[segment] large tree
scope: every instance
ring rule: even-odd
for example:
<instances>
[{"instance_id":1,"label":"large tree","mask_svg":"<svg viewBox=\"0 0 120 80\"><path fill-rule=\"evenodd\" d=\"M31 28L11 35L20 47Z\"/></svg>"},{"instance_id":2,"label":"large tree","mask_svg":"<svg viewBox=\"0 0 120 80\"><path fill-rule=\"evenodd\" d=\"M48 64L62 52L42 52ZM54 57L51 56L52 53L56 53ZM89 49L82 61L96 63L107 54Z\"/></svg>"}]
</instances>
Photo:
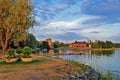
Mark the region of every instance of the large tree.
<instances>
[{"instance_id":1,"label":"large tree","mask_svg":"<svg viewBox=\"0 0 120 80\"><path fill-rule=\"evenodd\" d=\"M37 48L38 43L39 44L34 35L30 33L28 33L26 37L26 45L29 46L29 47L34 49Z\"/></svg>"},{"instance_id":2,"label":"large tree","mask_svg":"<svg viewBox=\"0 0 120 80\"><path fill-rule=\"evenodd\" d=\"M0 40L2 47L2 53L4 53L5 55L6 51L6 50L8 42L12 40L12 41L17 40L15 41L25 38L25 34L28 29L34 25L34 20L32 15L32 11L33 7L32 8L31 1L29 0L0 0Z\"/></svg>"}]
</instances>

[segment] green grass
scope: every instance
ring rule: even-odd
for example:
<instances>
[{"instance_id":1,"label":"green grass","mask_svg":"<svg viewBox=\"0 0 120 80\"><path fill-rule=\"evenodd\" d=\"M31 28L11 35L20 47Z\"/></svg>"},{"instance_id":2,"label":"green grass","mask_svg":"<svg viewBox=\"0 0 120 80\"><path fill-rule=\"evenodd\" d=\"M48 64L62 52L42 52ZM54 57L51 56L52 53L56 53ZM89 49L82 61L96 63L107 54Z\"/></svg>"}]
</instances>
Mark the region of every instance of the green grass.
<instances>
[{"instance_id":1,"label":"green grass","mask_svg":"<svg viewBox=\"0 0 120 80\"><path fill-rule=\"evenodd\" d=\"M88 71L92 69L90 66L86 65L76 61L70 60L70 62L69 60L70 64L80 67L81 68L76 71L80 74L82 74L86 71Z\"/></svg>"},{"instance_id":2,"label":"green grass","mask_svg":"<svg viewBox=\"0 0 120 80\"><path fill-rule=\"evenodd\" d=\"M33 64L37 64L44 63L50 60L46 59L40 59L38 60L34 60L31 62L25 62L19 61L11 63L8 63L4 61L0 61L0 65L22 65Z\"/></svg>"},{"instance_id":3,"label":"green grass","mask_svg":"<svg viewBox=\"0 0 120 80\"><path fill-rule=\"evenodd\" d=\"M88 71L92 69L89 65L82 64L82 63L71 60L69 62L73 65L80 67L81 68L76 71L80 74L82 74L86 71ZM112 80L113 78L112 73L108 71L106 74L103 74L98 71L94 71L99 75L99 80Z\"/></svg>"}]
</instances>

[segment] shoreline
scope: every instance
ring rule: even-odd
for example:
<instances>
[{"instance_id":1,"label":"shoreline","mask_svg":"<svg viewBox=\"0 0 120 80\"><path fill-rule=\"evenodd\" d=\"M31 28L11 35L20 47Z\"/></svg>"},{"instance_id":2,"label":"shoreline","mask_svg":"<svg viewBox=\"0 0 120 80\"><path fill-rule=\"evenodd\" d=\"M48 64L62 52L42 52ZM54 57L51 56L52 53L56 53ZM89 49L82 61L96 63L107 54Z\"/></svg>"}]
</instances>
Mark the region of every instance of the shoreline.
<instances>
[{"instance_id":1,"label":"shoreline","mask_svg":"<svg viewBox=\"0 0 120 80\"><path fill-rule=\"evenodd\" d=\"M82 48L72 47L74 48L70 48L70 50L120 50L120 48Z\"/></svg>"},{"instance_id":2,"label":"shoreline","mask_svg":"<svg viewBox=\"0 0 120 80\"><path fill-rule=\"evenodd\" d=\"M71 74L73 79L81 77L82 79L86 77L92 78L91 79L92 80L93 80L93 77L96 76L96 80L98 80L98 77L99 78L100 78L99 80L105 80L107 79L101 79L103 78L109 77L107 76L106 76L101 73L99 73L90 66L88 65L86 65L82 63L74 61L68 61L61 59L54 58L43 56L38 55L34 55L32 56L38 60L38 61L34 63L35 62L31 63L22 63L20 62L11 64L7 64L3 62L2 64L2 62L0 63L1 67L0 72L1 72L0 77L0 79L5 80L21 80L25 79L27 80L31 78L31 77L35 79L37 79L48 80L49 77L49 80L55 80L58 79L58 80L62 78L62 80L67 79L68 79ZM11 75L9 74L14 74L14 76L14 77L9 76L7 75ZM27 76L29 75L25 75L29 73L31 75ZM85 80L89 80L89 79L85 79ZM7 78L4 77L7 76L9 77L5 77ZM50 75L45 75L48 74ZM13 73L17 73L15 74ZM5 67L7 68L4 68ZM100 77L103 77L101 78Z\"/></svg>"},{"instance_id":3,"label":"shoreline","mask_svg":"<svg viewBox=\"0 0 120 80\"><path fill-rule=\"evenodd\" d=\"M92 48L88 50L94 50L92 51L97 50L107 50L105 51L110 50L120 50L120 48Z\"/></svg>"}]
</instances>

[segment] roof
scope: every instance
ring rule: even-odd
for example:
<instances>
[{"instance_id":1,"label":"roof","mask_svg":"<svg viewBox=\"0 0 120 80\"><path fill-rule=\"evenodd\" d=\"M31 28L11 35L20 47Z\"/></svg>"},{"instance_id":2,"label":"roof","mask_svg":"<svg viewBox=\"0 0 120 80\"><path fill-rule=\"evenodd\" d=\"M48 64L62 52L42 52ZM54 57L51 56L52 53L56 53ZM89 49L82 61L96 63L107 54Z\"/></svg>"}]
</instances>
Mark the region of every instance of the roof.
<instances>
[{"instance_id":1,"label":"roof","mask_svg":"<svg viewBox=\"0 0 120 80\"><path fill-rule=\"evenodd\" d=\"M85 42L78 42L76 41L70 44L88 44L84 41Z\"/></svg>"}]
</instances>

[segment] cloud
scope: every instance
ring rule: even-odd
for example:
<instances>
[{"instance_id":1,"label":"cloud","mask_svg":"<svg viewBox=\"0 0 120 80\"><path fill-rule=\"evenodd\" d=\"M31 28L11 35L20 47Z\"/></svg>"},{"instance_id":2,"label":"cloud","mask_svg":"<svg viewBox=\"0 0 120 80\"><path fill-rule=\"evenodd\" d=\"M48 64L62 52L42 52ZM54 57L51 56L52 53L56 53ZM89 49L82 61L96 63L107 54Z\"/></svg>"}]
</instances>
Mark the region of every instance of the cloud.
<instances>
[{"instance_id":1,"label":"cloud","mask_svg":"<svg viewBox=\"0 0 120 80\"><path fill-rule=\"evenodd\" d=\"M86 0L81 6L83 12L87 14L94 15L108 16L111 17L109 16L114 17L120 17L119 13L120 15L120 0L103 0L105 1L101 0Z\"/></svg>"},{"instance_id":2,"label":"cloud","mask_svg":"<svg viewBox=\"0 0 120 80\"><path fill-rule=\"evenodd\" d=\"M69 11L68 13L70 13L72 15L78 15L82 12L81 11L80 9L76 9L76 10Z\"/></svg>"},{"instance_id":3,"label":"cloud","mask_svg":"<svg viewBox=\"0 0 120 80\"><path fill-rule=\"evenodd\" d=\"M52 9L50 10L54 12L66 10L64 9L68 8L68 5L66 4L60 4L56 6Z\"/></svg>"},{"instance_id":4,"label":"cloud","mask_svg":"<svg viewBox=\"0 0 120 80\"><path fill-rule=\"evenodd\" d=\"M76 0L59 0L60 2L65 4L72 5L76 4L78 1Z\"/></svg>"},{"instance_id":5,"label":"cloud","mask_svg":"<svg viewBox=\"0 0 120 80\"><path fill-rule=\"evenodd\" d=\"M94 16L87 16L84 18L80 18L75 20L69 21L57 21L49 22L39 26L35 26L34 29L35 30L30 32L32 32L38 37L43 37L41 38L47 37L45 38L50 37L58 39L63 39L61 38L69 40L67 39L74 39L72 38L78 39L83 38L81 39L85 38L84 34L93 33L100 33L101 30L95 29L93 29L93 25L91 25L91 28L89 24L87 25L88 24L83 24L84 22L89 21L100 17ZM81 36L83 37L78 37ZM38 19L39 21L39 18Z\"/></svg>"},{"instance_id":6,"label":"cloud","mask_svg":"<svg viewBox=\"0 0 120 80\"><path fill-rule=\"evenodd\" d=\"M118 41L119 36L116 36L116 34L118 34L120 27L120 7L120 0L34 0L34 4L35 8L34 12L35 18L37 22L37 25L35 25L33 33L35 34L38 40L41 38L45 38L43 39L50 37L55 39L66 40L71 39L69 40L75 39L79 39L81 40L86 38L87 37L88 37L94 40L98 39L103 40L107 40L107 39L111 40Z\"/></svg>"},{"instance_id":7,"label":"cloud","mask_svg":"<svg viewBox=\"0 0 120 80\"><path fill-rule=\"evenodd\" d=\"M119 43L120 43L120 33L117 34L110 37L108 38L110 39L116 43L116 42Z\"/></svg>"},{"instance_id":8,"label":"cloud","mask_svg":"<svg viewBox=\"0 0 120 80\"><path fill-rule=\"evenodd\" d=\"M88 27L89 25L83 23L87 21L91 21L91 20L98 19L99 17L96 16L86 16L85 18L79 18L80 19L72 20L72 21L56 21L56 22L51 22L44 25L45 28L47 28L47 29L54 29L55 27L56 29L73 29L73 28L75 29L75 28L84 28L84 27ZM84 25L83 24L84 24ZM92 25L93 26L93 25Z\"/></svg>"},{"instance_id":9,"label":"cloud","mask_svg":"<svg viewBox=\"0 0 120 80\"><path fill-rule=\"evenodd\" d=\"M102 22L107 23L113 23L120 22L120 18L119 20L120 16L120 0L87 0L82 4L81 4L80 8L81 6L81 12L84 14L92 15L101 16L102 17L100 21L97 22L100 23Z\"/></svg>"},{"instance_id":10,"label":"cloud","mask_svg":"<svg viewBox=\"0 0 120 80\"><path fill-rule=\"evenodd\" d=\"M65 35L61 35L53 37L53 38L63 40L61 41L66 40L72 41L79 40L84 40L88 38L77 34L73 32L67 32L65 33L63 34Z\"/></svg>"},{"instance_id":11,"label":"cloud","mask_svg":"<svg viewBox=\"0 0 120 80\"><path fill-rule=\"evenodd\" d=\"M100 33L104 30L100 29L86 29L82 30L82 33L86 34L93 33Z\"/></svg>"},{"instance_id":12,"label":"cloud","mask_svg":"<svg viewBox=\"0 0 120 80\"><path fill-rule=\"evenodd\" d=\"M37 16L41 17L42 20L50 20L56 17L56 15L63 14L65 11L67 14L67 10L72 9L70 8L74 6L79 2L81 1L71 0L36 0L34 1L33 2L33 3L35 7L34 15L35 14ZM72 13L71 11L72 15L74 13L79 13L79 11L75 11Z\"/></svg>"}]
</instances>

